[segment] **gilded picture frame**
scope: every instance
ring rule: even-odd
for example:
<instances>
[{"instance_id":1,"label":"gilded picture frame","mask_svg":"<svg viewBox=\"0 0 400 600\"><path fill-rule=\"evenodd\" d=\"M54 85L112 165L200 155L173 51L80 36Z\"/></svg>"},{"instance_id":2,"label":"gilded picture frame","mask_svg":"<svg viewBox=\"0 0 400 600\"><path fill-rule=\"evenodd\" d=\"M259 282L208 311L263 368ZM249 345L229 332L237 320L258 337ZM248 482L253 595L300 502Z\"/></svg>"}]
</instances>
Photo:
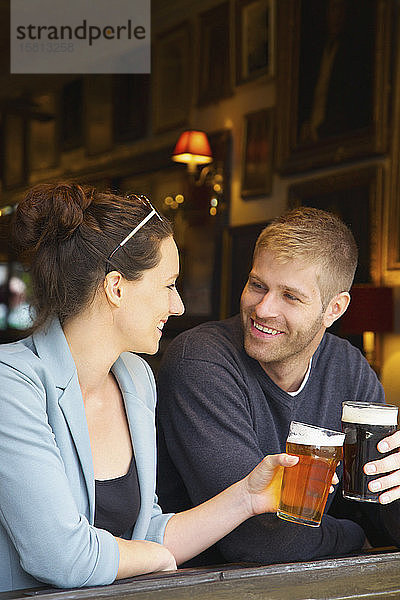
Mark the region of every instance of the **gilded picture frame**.
<instances>
[{"instance_id":1,"label":"gilded picture frame","mask_svg":"<svg viewBox=\"0 0 400 600\"><path fill-rule=\"evenodd\" d=\"M277 64L277 121L279 125L276 153L277 168L283 174L298 173L333 164L341 164L356 159L384 153L389 145L387 134L390 102L392 17L394 3L389 0L377 0L371 3L360 0L282 0L278 3Z\"/></svg>"}]
</instances>

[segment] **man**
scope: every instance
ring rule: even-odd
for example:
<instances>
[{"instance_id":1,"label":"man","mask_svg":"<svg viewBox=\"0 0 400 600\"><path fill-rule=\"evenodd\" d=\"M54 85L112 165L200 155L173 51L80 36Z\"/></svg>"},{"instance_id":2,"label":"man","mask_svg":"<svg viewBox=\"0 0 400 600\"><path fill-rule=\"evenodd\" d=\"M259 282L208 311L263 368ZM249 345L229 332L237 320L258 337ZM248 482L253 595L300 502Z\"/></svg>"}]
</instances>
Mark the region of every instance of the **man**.
<instances>
[{"instance_id":1,"label":"man","mask_svg":"<svg viewBox=\"0 0 400 600\"><path fill-rule=\"evenodd\" d=\"M181 510L205 500L248 473L264 455L284 450L290 421L294 420L341 430L341 400L384 402L384 392L375 374L359 351L344 340L325 332L346 310L350 301L349 293L357 263L357 248L351 232L336 216L313 208L300 208L287 213L270 224L260 235L255 248L252 268L241 298L241 315L220 322L206 323L184 333L171 343L162 362L158 377L159 475L159 498L164 510ZM361 549L366 540L363 530L354 522L325 515L319 528L311 528L282 521L274 515L260 515L243 524L218 543L218 554L206 556L205 561L274 563L313 559L317 557L345 554Z\"/></svg>"}]
</instances>

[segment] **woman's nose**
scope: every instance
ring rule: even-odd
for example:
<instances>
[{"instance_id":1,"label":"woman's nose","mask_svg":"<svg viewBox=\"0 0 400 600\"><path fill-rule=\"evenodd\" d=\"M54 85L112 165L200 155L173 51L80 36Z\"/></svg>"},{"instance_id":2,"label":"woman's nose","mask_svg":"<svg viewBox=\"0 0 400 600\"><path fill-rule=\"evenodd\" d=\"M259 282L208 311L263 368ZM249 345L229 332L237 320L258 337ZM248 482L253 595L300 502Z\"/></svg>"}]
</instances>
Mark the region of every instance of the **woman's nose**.
<instances>
[{"instance_id":1,"label":"woman's nose","mask_svg":"<svg viewBox=\"0 0 400 600\"><path fill-rule=\"evenodd\" d=\"M178 290L174 289L174 292L171 299L170 304L170 311L171 315L173 315L178 316L183 314L185 310L185 308L182 300L178 291Z\"/></svg>"}]
</instances>

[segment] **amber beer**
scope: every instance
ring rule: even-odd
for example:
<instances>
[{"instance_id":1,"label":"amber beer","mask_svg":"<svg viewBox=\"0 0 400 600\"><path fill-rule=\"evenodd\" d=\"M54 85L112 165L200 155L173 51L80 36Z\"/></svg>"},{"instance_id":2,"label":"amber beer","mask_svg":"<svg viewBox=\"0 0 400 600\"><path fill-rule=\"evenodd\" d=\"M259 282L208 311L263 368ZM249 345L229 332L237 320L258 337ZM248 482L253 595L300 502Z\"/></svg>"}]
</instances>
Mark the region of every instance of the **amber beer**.
<instances>
[{"instance_id":1,"label":"amber beer","mask_svg":"<svg viewBox=\"0 0 400 600\"><path fill-rule=\"evenodd\" d=\"M380 440L396 431L397 427L397 418L398 408L393 405L346 401L343 402L342 429L345 435L344 452L343 494L344 498L365 502L379 502L379 493L371 492L368 488L368 484L371 480L376 479L378 475L368 476L363 471L364 465L370 461L384 457L377 449L377 445Z\"/></svg>"},{"instance_id":2,"label":"amber beer","mask_svg":"<svg viewBox=\"0 0 400 600\"><path fill-rule=\"evenodd\" d=\"M292 420L286 445L286 453L299 456L299 461L295 466L284 469L279 507L276 516L286 520L314 527L319 527L321 521L333 476L338 463L342 457L343 433L293 421Z\"/></svg>"}]
</instances>

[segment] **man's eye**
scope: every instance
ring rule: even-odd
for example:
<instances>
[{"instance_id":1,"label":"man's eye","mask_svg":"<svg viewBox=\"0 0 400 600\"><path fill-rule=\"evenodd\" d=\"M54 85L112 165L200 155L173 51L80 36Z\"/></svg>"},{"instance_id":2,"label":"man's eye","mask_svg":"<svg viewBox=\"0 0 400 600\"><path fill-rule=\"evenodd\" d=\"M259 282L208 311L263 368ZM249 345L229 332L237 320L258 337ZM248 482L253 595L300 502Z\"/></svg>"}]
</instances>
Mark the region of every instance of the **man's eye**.
<instances>
[{"instance_id":1,"label":"man's eye","mask_svg":"<svg viewBox=\"0 0 400 600\"><path fill-rule=\"evenodd\" d=\"M293 301L298 301L298 298L294 296L289 293L285 293L285 296L288 300Z\"/></svg>"},{"instance_id":2,"label":"man's eye","mask_svg":"<svg viewBox=\"0 0 400 600\"><path fill-rule=\"evenodd\" d=\"M250 284L250 286L258 290L262 290L265 288L260 283L253 281L251 281Z\"/></svg>"},{"instance_id":3,"label":"man's eye","mask_svg":"<svg viewBox=\"0 0 400 600\"><path fill-rule=\"evenodd\" d=\"M175 281L174 283L168 285L167 288L171 290L174 290L176 287Z\"/></svg>"}]
</instances>

